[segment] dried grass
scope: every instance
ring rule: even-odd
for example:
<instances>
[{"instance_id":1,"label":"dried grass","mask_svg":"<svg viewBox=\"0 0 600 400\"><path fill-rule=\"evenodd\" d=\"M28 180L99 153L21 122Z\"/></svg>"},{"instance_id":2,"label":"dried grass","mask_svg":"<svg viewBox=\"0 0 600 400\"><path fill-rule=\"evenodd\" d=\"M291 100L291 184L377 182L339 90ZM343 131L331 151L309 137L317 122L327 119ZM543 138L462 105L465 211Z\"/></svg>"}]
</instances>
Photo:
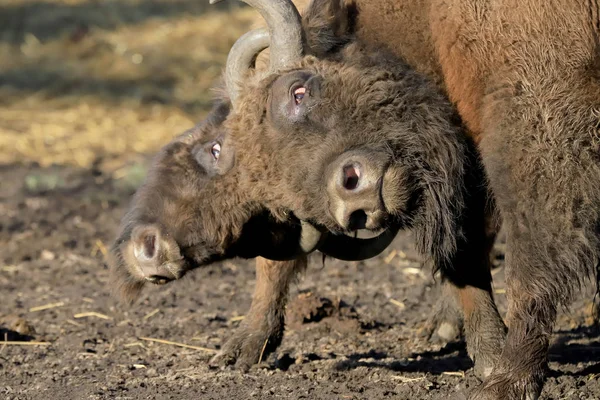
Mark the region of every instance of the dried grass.
<instances>
[{"instance_id":1,"label":"dried grass","mask_svg":"<svg viewBox=\"0 0 600 400\"><path fill-rule=\"evenodd\" d=\"M94 164L111 173L122 167L134 154L153 153L170 139L202 118L209 108L213 94L211 90L219 80L227 53L234 41L258 19L256 11L236 5L209 6L208 1L186 0L110 0L99 2L88 0L9 0L4 2L0 25L0 164L37 162L43 166L55 164L88 168Z\"/></svg>"},{"instance_id":2,"label":"dried grass","mask_svg":"<svg viewBox=\"0 0 600 400\"><path fill-rule=\"evenodd\" d=\"M192 349L199 350L211 353L217 353L217 350L209 348L197 346L190 345L182 343L167 340L154 338L143 337L139 337L140 340L159 343L163 344L172 345L178 347L187 348Z\"/></svg>"},{"instance_id":3,"label":"dried grass","mask_svg":"<svg viewBox=\"0 0 600 400\"><path fill-rule=\"evenodd\" d=\"M30 341L8 341L4 340L6 341L0 341L0 344L2 344L2 346L12 345L19 346L48 346L52 344L48 342Z\"/></svg>"},{"instance_id":4,"label":"dried grass","mask_svg":"<svg viewBox=\"0 0 600 400\"><path fill-rule=\"evenodd\" d=\"M76 314L72 318L78 319L83 318L94 317L107 320L111 320L112 318L104 314L103 314L96 312L86 312L82 313Z\"/></svg>"},{"instance_id":5,"label":"dried grass","mask_svg":"<svg viewBox=\"0 0 600 400\"><path fill-rule=\"evenodd\" d=\"M59 307L64 306L65 303L61 301L61 302L52 303L39 306L33 307L29 309L29 312L34 312L47 310Z\"/></svg>"}]
</instances>

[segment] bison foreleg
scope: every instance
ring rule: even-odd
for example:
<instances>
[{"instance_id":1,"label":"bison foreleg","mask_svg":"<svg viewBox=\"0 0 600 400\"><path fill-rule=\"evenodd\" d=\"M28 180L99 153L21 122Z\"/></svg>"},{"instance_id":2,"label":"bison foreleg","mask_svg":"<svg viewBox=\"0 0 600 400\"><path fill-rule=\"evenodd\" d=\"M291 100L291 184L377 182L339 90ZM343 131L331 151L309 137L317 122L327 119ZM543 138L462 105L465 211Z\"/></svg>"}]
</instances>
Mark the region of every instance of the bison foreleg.
<instances>
[{"instance_id":1,"label":"bison foreleg","mask_svg":"<svg viewBox=\"0 0 600 400\"><path fill-rule=\"evenodd\" d=\"M222 349L211 361L211 365L234 365L238 369L246 371L253 365L262 361L279 346L283 338L284 328L285 307L288 297L289 285L306 266L306 256L292 261L273 261L262 258L257 258L256 265L256 285L250 310L235 333L225 344Z\"/></svg>"},{"instance_id":2,"label":"bison foreleg","mask_svg":"<svg viewBox=\"0 0 600 400\"><path fill-rule=\"evenodd\" d=\"M477 377L484 378L491 373L501 353L506 333L506 328L493 299L490 268L491 264L490 256L498 226L495 219L490 217L481 203L471 206L472 214L465 224L465 236L459 247L457 254L453 257L451 265L442 267L441 271L443 282L442 296L438 302L437 312L429 324L429 331L445 341L450 341L457 337L463 329L467 346L467 350L474 363L474 369Z\"/></svg>"},{"instance_id":3,"label":"bison foreleg","mask_svg":"<svg viewBox=\"0 0 600 400\"><path fill-rule=\"evenodd\" d=\"M434 310L427 323L425 332L428 340L432 342L449 343L458 339L462 336L463 326L463 316L460 308L456 300L456 295L454 292L454 286L447 282L442 283L439 291L440 295L435 305Z\"/></svg>"},{"instance_id":4,"label":"bison foreleg","mask_svg":"<svg viewBox=\"0 0 600 400\"><path fill-rule=\"evenodd\" d=\"M491 293L487 289L480 293L469 286L463 288L457 287L450 280L445 280L441 285L440 297L437 302L433 313L427 322L426 331L427 339L432 342L450 343L462 337L465 331L462 298L479 297L481 302L485 303L484 309L487 310L487 314L492 316L492 321L485 322L488 328L488 334L494 334L499 339L504 328L497 317L494 304L490 303ZM485 269L489 268L496 257L494 246L500 222L496 216L489 212L485 222L486 229L484 246L477 250L483 252L489 256L490 264L481 263L480 267ZM476 367L476 374L481 377L487 376L490 371L489 367L491 362L480 362ZM478 328L472 324L471 320L466 329L472 339L475 335L470 333ZM499 353L498 349L482 352L487 354ZM483 343L494 343L498 340L488 340ZM459 272L470 273L467 271L463 271L459 266ZM488 279L485 275L482 280L484 282ZM470 348L478 347L473 344Z\"/></svg>"},{"instance_id":5,"label":"bison foreleg","mask_svg":"<svg viewBox=\"0 0 600 400\"><path fill-rule=\"evenodd\" d=\"M450 342L459 336L463 330L469 354L474 363L475 374L482 379L489 375L501 354L505 336L506 328L498 312L490 290L469 284L458 286L446 280L443 284L443 295L438 302L438 306L434 315L430 320L428 325L430 337L436 337L445 342Z\"/></svg>"}]
</instances>

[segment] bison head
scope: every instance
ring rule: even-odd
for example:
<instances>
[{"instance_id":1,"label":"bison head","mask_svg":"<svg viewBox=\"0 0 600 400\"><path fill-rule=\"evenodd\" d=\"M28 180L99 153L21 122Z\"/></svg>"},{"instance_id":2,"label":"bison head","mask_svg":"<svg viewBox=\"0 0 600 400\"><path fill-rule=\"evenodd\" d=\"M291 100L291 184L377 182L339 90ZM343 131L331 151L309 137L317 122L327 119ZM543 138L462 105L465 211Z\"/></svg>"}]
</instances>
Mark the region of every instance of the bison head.
<instances>
[{"instance_id":1,"label":"bison head","mask_svg":"<svg viewBox=\"0 0 600 400\"><path fill-rule=\"evenodd\" d=\"M123 219L119 236L111 248L110 259L114 286L126 299L133 300L146 282L161 284L179 278L193 268L226 258L238 256L250 258L260 255L273 260L291 259L314 250L316 246L325 242L322 233L312 226L297 220L286 210L278 210L277 219L259 202L253 200L245 186L240 173L243 165L236 167L235 148L226 142L227 136L222 124L229 112L228 102L220 102L205 121L180 136L164 147L154 160L145 182L136 192L129 211Z\"/></svg>"},{"instance_id":2,"label":"bison head","mask_svg":"<svg viewBox=\"0 0 600 400\"><path fill-rule=\"evenodd\" d=\"M485 193L481 167L473 145L464 134L459 117L447 98L434 84L384 49L366 45L352 36L350 14L343 0L314 0L301 21L291 1L243 0L259 10L267 22L271 39L270 70L263 74L249 74L243 63L228 63L228 85L234 109L223 124L229 134L227 142L239 149L239 163L250 166L244 170L243 180L257 182L255 198L261 198L270 209L281 207L291 210L298 218L337 234L343 234L359 229L395 231L401 227L414 228L420 250L432 256L437 267L449 260L459 246L472 216L482 212L473 208ZM241 39L232 50L230 59L252 59L256 54ZM344 257L352 249L345 249L337 256ZM265 160L261 163L251 162L257 157Z\"/></svg>"}]
</instances>

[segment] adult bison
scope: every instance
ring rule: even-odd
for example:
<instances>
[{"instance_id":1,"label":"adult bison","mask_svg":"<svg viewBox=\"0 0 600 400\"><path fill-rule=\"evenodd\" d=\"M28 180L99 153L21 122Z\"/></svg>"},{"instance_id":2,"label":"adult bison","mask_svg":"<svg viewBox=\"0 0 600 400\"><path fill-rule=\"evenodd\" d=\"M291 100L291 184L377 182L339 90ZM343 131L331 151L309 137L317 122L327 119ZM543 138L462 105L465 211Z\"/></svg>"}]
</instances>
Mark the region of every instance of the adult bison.
<instances>
[{"instance_id":1,"label":"adult bison","mask_svg":"<svg viewBox=\"0 0 600 400\"><path fill-rule=\"evenodd\" d=\"M478 145L498 211L506 227L507 237L506 267L509 308L507 319L509 328L507 340L494 370L473 396L479 399L533 399L539 397L547 364L548 343L558 308L568 304L577 288L588 278L597 280L600 250L600 4L596 1L572 0L420 0L414 1L356 0L349 4L333 0L330 17L336 27L348 27L348 32L369 48L382 45L443 86ZM386 157L373 157L364 164L348 152L328 172L368 178L365 183L384 182L376 187L370 204L356 190L325 183L319 187L328 191L326 205L302 216L331 227L333 218L336 227L348 228L357 211L368 224L374 224L389 210L385 200L386 174L378 161ZM382 202L374 202L378 191L384 194ZM283 137L293 131L291 123Z\"/></svg>"},{"instance_id":2,"label":"adult bison","mask_svg":"<svg viewBox=\"0 0 600 400\"><path fill-rule=\"evenodd\" d=\"M250 32L235 44L228 59L226 78L231 107L222 102L204 122L167 145L157 157L145 183L138 191L111 252L116 286L131 298L147 282L161 283L178 278L193 268L233 256L254 257L259 255L279 261L258 260L257 286L249 315L214 361L246 368L278 345L282 337L284 308L289 283L305 264L305 254L316 249L337 258L356 259L370 257L384 249L399 228L414 228L420 250L430 256L464 316L468 350L480 375L489 374L502 343L505 328L492 300L484 220L487 193L474 144L466 138L454 108L437 87L386 50L357 40L348 33L350 13L338 3L323 1L313 3L301 21L296 9L289 2L259 3L270 28L271 48L269 72L248 70L258 52L270 43L265 31ZM362 228L384 231L372 240L358 241L340 233ZM457 322L452 307L445 307L440 322Z\"/></svg>"}]
</instances>

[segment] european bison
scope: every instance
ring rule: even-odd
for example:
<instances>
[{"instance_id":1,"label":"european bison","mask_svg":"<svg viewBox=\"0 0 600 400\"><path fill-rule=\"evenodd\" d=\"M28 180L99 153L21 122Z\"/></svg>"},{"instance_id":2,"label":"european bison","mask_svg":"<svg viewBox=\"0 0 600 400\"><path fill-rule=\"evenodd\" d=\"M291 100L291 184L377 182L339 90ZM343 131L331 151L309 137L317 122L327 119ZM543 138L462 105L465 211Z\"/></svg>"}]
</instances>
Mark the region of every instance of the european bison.
<instances>
[{"instance_id":1,"label":"european bison","mask_svg":"<svg viewBox=\"0 0 600 400\"><path fill-rule=\"evenodd\" d=\"M226 70L227 86L233 109L222 103L204 123L167 145L158 156L144 186L139 189L111 253L116 285L132 297L147 281L158 283L178 278L190 269L233 256L253 257L260 255L282 262L258 260L257 287L249 316L214 361L245 368L258 361L266 340L265 355L279 344L283 329L283 312L289 283L305 264L304 254L316 249L340 259L362 259L381 252L400 228L414 228L420 250L430 256L435 268L439 269L463 315L469 352L480 375L489 374L506 330L493 303L484 221L487 193L474 144L465 137L459 118L446 97L430 82L383 48L365 44L348 34L348 10L336 2L317 1L306 11L303 27L298 14L291 2L258 2L271 30L271 67L267 74L248 70L257 53L267 46L267 35L257 30L240 39L230 53ZM373 240L358 242L342 233L362 228L384 231Z\"/></svg>"},{"instance_id":2,"label":"european bison","mask_svg":"<svg viewBox=\"0 0 600 400\"><path fill-rule=\"evenodd\" d=\"M355 0L346 5L343 0L332 0L333 18L370 51L382 45L395 54L404 57L408 64L443 86L478 145L497 210L506 228L507 240L506 269L509 305L507 339L494 370L472 397L479 399L536 399L540 394L547 365L548 343L559 307L568 305L575 291L588 279L598 282L600 266L600 6L597 1L569 0L423 0L419 1ZM338 186L322 183L320 188L328 191L329 216L323 206L301 216L329 226L333 216L339 227L349 227L353 210L362 210L368 224L381 218L380 210L387 210L385 176L377 160L368 160L367 183L383 179L383 203L355 204L355 191L346 192ZM353 156L341 159L334 171L357 175ZM345 88L352 94L356 85L348 84ZM347 121L354 121L354 112L346 115ZM387 124L385 116L377 115L377 120ZM291 128L280 135L288 139ZM249 95L254 96L255 88L248 88ZM319 157L319 164L330 162ZM295 211L303 205L290 208ZM447 180L443 174L437 178Z\"/></svg>"}]
</instances>

